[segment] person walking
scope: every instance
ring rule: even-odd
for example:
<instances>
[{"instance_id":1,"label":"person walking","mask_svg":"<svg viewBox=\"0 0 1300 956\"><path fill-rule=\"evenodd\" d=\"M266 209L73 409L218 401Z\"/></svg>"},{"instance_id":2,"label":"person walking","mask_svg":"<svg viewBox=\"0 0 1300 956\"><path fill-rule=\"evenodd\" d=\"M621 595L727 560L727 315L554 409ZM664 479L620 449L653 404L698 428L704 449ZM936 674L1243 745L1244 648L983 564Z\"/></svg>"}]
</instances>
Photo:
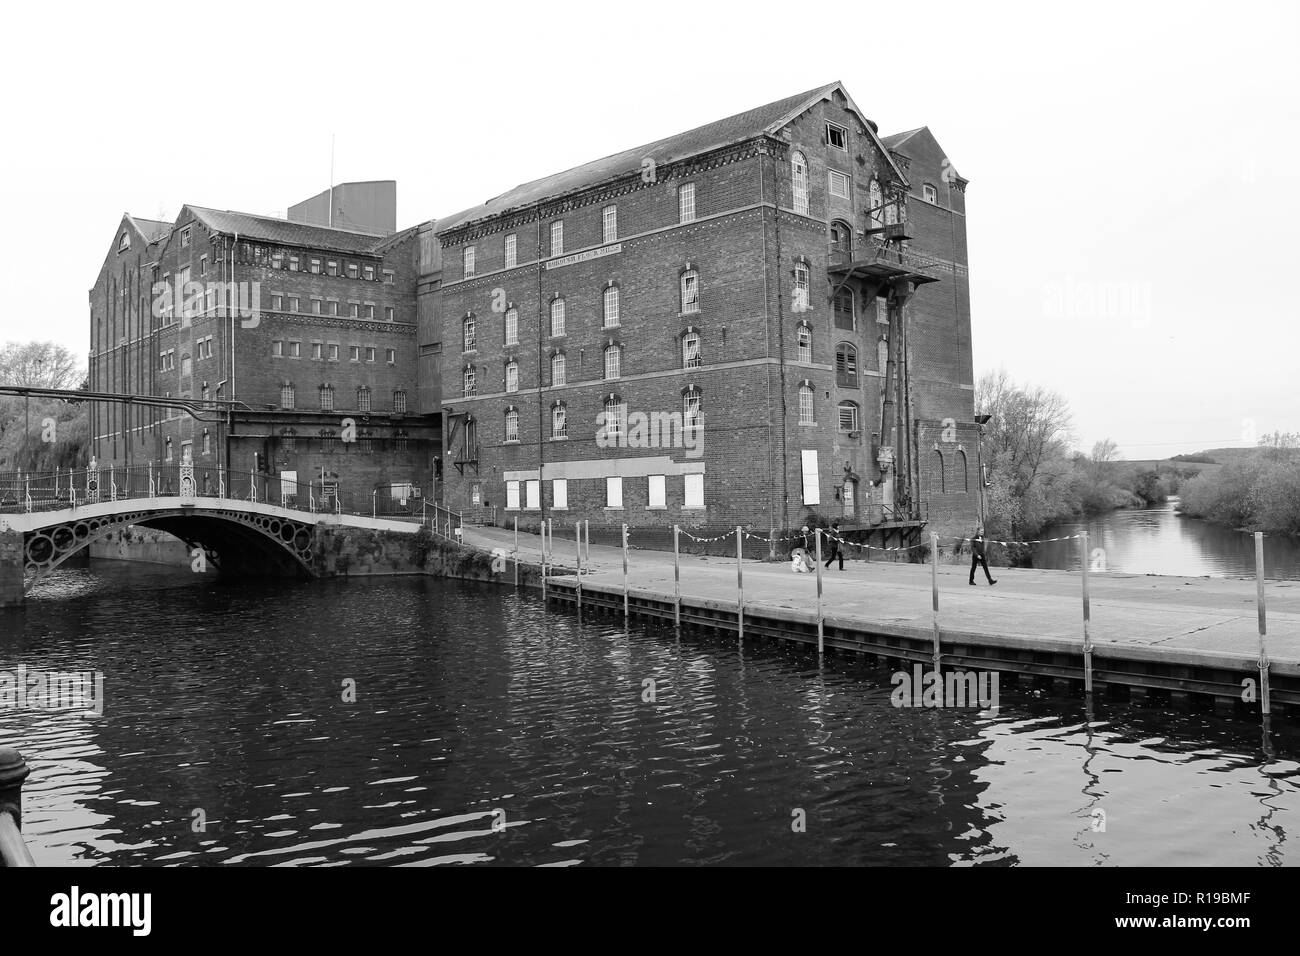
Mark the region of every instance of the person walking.
<instances>
[{"instance_id":1,"label":"person walking","mask_svg":"<svg viewBox=\"0 0 1300 956\"><path fill-rule=\"evenodd\" d=\"M825 562L825 567L829 568L834 560L838 557L839 563L839 570L843 571L844 567L843 560L843 553L840 543L840 533L838 519L832 522L830 531L827 536L830 543L830 553Z\"/></svg>"},{"instance_id":2,"label":"person walking","mask_svg":"<svg viewBox=\"0 0 1300 956\"><path fill-rule=\"evenodd\" d=\"M990 585L994 585L998 582L991 577L985 552L984 530L982 525L977 527L975 534L971 540L972 552L972 559L969 578L969 586L975 586L975 574L977 567L982 566L983 570Z\"/></svg>"}]
</instances>

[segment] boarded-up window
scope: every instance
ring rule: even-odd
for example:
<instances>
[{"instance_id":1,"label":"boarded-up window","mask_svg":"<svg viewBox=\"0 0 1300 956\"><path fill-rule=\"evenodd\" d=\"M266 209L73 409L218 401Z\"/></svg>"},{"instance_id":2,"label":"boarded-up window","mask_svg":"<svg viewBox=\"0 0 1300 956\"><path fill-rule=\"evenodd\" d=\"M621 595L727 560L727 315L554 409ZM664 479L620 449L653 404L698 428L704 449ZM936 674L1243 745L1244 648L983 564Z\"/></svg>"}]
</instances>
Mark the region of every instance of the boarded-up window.
<instances>
[{"instance_id":1,"label":"boarded-up window","mask_svg":"<svg viewBox=\"0 0 1300 956\"><path fill-rule=\"evenodd\" d=\"M553 482L553 508L558 509L567 509L567 479L555 479Z\"/></svg>"},{"instance_id":2,"label":"boarded-up window","mask_svg":"<svg viewBox=\"0 0 1300 956\"><path fill-rule=\"evenodd\" d=\"M529 509L536 509L540 507L539 501L540 497L540 480L528 480L526 483L526 507Z\"/></svg>"},{"instance_id":3,"label":"boarded-up window","mask_svg":"<svg viewBox=\"0 0 1300 956\"><path fill-rule=\"evenodd\" d=\"M648 507L655 508L662 508L666 506L666 481L664 475L649 475L648 480Z\"/></svg>"},{"instance_id":4,"label":"boarded-up window","mask_svg":"<svg viewBox=\"0 0 1300 956\"><path fill-rule=\"evenodd\" d=\"M622 478L618 476L608 476L606 479L606 507L611 508L622 508Z\"/></svg>"},{"instance_id":5,"label":"boarded-up window","mask_svg":"<svg viewBox=\"0 0 1300 956\"><path fill-rule=\"evenodd\" d=\"M518 481L507 481L506 486L506 494L507 502L506 507L509 509L518 509L520 502L520 490Z\"/></svg>"},{"instance_id":6,"label":"boarded-up window","mask_svg":"<svg viewBox=\"0 0 1300 956\"><path fill-rule=\"evenodd\" d=\"M704 474L686 474L684 478L684 507L690 509L704 509Z\"/></svg>"},{"instance_id":7,"label":"boarded-up window","mask_svg":"<svg viewBox=\"0 0 1300 956\"><path fill-rule=\"evenodd\" d=\"M820 505L818 474L818 454L816 450L803 450L801 454L802 460L802 468L803 504L808 505Z\"/></svg>"}]
</instances>

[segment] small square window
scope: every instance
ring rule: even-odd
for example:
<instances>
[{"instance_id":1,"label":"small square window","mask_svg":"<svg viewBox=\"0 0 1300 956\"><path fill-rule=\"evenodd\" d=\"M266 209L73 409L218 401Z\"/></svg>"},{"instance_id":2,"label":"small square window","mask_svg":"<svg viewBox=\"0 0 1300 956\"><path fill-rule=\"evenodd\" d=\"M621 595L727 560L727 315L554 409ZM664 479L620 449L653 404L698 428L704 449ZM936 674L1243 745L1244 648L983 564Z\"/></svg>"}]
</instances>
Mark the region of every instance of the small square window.
<instances>
[{"instance_id":1,"label":"small square window","mask_svg":"<svg viewBox=\"0 0 1300 956\"><path fill-rule=\"evenodd\" d=\"M388 365L395 365L396 359L396 353L395 349L386 349L386 361Z\"/></svg>"},{"instance_id":2,"label":"small square window","mask_svg":"<svg viewBox=\"0 0 1300 956\"><path fill-rule=\"evenodd\" d=\"M310 272L313 274L320 274L321 270L321 260L318 258L312 258L310 261Z\"/></svg>"},{"instance_id":3,"label":"small square window","mask_svg":"<svg viewBox=\"0 0 1300 956\"><path fill-rule=\"evenodd\" d=\"M337 276L339 273L337 261L329 260L327 263L327 274L330 276Z\"/></svg>"},{"instance_id":4,"label":"small square window","mask_svg":"<svg viewBox=\"0 0 1300 956\"><path fill-rule=\"evenodd\" d=\"M938 194L937 189L933 184L927 183L923 185L923 195L925 201L934 204L938 204Z\"/></svg>"},{"instance_id":5,"label":"small square window","mask_svg":"<svg viewBox=\"0 0 1300 956\"><path fill-rule=\"evenodd\" d=\"M365 361L372 364L376 359L376 347L367 347L365 350Z\"/></svg>"},{"instance_id":6,"label":"small square window","mask_svg":"<svg viewBox=\"0 0 1300 956\"><path fill-rule=\"evenodd\" d=\"M844 198L848 198L849 193L848 188L849 179L845 174L832 170L829 173L829 190L832 196Z\"/></svg>"},{"instance_id":7,"label":"small square window","mask_svg":"<svg viewBox=\"0 0 1300 956\"><path fill-rule=\"evenodd\" d=\"M828 122L826 125L826 134L827 144L833 148L841 150L847 151L847 129L836 124Z\"/></svg>"},{"instance_id":8,"label":"small square window","mask_svg":"<svg viewBox=\"0 0 1300 956\"><path fill-rule=\"evenodd\" d=\"M283 341L277 340L272 342L272 353L273 357L282 357L284 353L283 345L284 346Z\"/></svg>"},{"instance_id":9,"label":"small square window","mask_svg":"<svg viewBox=\"0 0 1300 956\"><path fill-rule=\"evenodd\" d=\"M339 361L339 344L329 343L327 349L328 361Z\"/></svg>"},{"instance_id":10,"label":"small square window","mask_svg":"<svg viewBox=\"0 0 1300 956\"><path fill-rule=\"evenodd\" d=\"M339 316L339 302L335 300L328 301L328 314L334 316Z\"/></svg>"},{"instance_id":11,"label":"small square window","mask_svg":"<svg viewBox=\"0 0 1300 956\"><path fill-rule=\"evenodd\" d=\"M360 362L360 346L349 346L349 357L351 362Z\"/></svg>"},{"instance_id":12,"label":"small square window","mask_svg":"<svg viewBox=\"0 0 1300 956\"><path fill-rule=\"evenodd\" d=\"M346 267L348 277L354 279L358 277L359 271L357 263L348 263Z\"/></svg>"},{"instance_id":13,"label":"small square window","mask_svg":"<svg viewBox=\"0 0 1300 956\"><path fill-rule=\"evenodd\" d=\"M289 256L289 271L300 271L300 260L298 256Z\"/></svg>"},{"instance_id":14,"label":"small square window","mask_svg":"<svg viewBox=\"0 0 1300 956\"><path fill-rule=\"evenodd\" d=\"M395 273L391 270L384 270L383 275L383 280L385 284L395 284Z\"/></svg>"},{"instance_id":15,"label":"small square window","mask_svg":"<svg viewBox=\"0 0 1300 956\"><path fill-rule=\"evenodd\" d=\"M296 358L301 357L301 343L297 341L289 341L289 357Z\"/></svg>"},{"instance_id":16,"label":"small square window","mask_svg":"<svg viewBox=\"0 0 1300 956\"><path fill-rule=\"evenodd\" d=\"M349 316L355 318L359 317L359 311L360 307L359 303L349 303Z\"/></svg>"},{"instance_id":17,"label":"small square window","mask_svg":"<svg viewBox=\"0 0 1300 956\"><path fill-rule=\"evenodd\" d=\"M299 311L300 302L299 298L295 296L291 296L288 300L288 311L295 313Z\"/></svg>"},{"instance_id":18,"label":"small square window","mask_svg":"<svg viewBox=\"0 0 1300 956\"><path fill-rule=\"evenodd\" d=\"M373 281L375 277L375 267L370 264L366 264L363 271L365 280L369 281Z\"/></svg>"},{"instance_id":19,"label":"small square window","mask_svg":"<svg viewBox=\"0 0 1300 956\"><path fill-rule=\"evenodd\" d=\"M317 342L312 343L312 359L317 360L323 359L323 343Z\"/></svg>"},{"instance_id":20,"label":"small square window","mask_svg":"<svg viewBox=\"0 0 1300 956\"><path fill-rule=\"evenodd\" d=\"M365 304L365 318L370 319L375 319L375 306L372 304Z\"/></svg>"},{"instance_id":21,"label":"small square window","mask_svg":"<svg viewBox=\"0 0 1300 956\"><path fill-rule=\"evenodd\" d=\"M385 308L385 319L387 322L391 322L395 321L395 308L390 306Z\"/></svg>"}]
</instances>

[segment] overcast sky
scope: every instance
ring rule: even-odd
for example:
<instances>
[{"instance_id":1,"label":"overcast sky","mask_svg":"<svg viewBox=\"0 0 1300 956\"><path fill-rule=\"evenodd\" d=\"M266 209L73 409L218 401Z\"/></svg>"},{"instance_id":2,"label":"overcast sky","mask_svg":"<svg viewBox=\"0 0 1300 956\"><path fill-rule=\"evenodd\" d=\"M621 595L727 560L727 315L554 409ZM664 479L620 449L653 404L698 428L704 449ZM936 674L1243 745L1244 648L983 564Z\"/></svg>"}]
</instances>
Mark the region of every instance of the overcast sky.
<instances>
[{"instance_id":1,"label":"overcast sky","mask_svg":"<svg viewBox=\"0 0 1300 956\"><path fill-rule=\"evenodd\" d=\"M53 338L84 355L88 349L88 295L123 211L150 218L172 218L184 203L275 214L329 185L331 135L336 136L335 180L397 179L399 227L459 211L519 183L839 79L884 135L928 124L970 186L967 191L975 370L1005 366L1015 379L1060 390L1073 409L1078 446L1111 436L1130 459L1246 442L1250 429L1300 431L1300 319L1294 295L1300 204L1291 165L1300 155L1300 16L1295 3L1078 3L1071 9L1045 4L537 3L232 3L211 7L141 4L10 8L1 68L6 120L0 253L7 300L0 339Z\"/></svg>"}]
</instances>

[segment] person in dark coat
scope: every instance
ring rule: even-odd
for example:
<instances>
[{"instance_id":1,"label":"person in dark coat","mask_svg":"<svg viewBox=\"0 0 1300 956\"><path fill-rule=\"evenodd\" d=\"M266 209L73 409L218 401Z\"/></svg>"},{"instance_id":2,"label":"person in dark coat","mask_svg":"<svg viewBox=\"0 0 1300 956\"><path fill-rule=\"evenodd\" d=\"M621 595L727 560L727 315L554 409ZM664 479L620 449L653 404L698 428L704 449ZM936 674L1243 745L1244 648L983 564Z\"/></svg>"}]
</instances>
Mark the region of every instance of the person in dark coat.
<instances>
[{"instance_id":1,"label":"person in dark coat","mask_svg":"<svg viewBox=\"0 0 1300 956\"><path fill-rule=\"evenodd\" d=\"M991 577L986 558L985 549L984 533L983 526L978 526L971 542L972 548L972 559L969 578L969 586L975 586L975 573L978 566L982 567L989 585L994 585L998 582Z\"/></svg>"},{"instance_id":2,"label":"person in dark coat","mask_svg":"<svg viewBox=\"0 0 1300 956\"><path fill-rule=\"evenodd\" d=\"M834 560L838 557L839 563L839 570L843 571L844 567L843 562L843 554L839 539L840 535L839 524L838 520L832 522L830 531L827 537L830 544L830 553L825 562L825 567L829 568Z\"/></svg>"}]
</instances>

